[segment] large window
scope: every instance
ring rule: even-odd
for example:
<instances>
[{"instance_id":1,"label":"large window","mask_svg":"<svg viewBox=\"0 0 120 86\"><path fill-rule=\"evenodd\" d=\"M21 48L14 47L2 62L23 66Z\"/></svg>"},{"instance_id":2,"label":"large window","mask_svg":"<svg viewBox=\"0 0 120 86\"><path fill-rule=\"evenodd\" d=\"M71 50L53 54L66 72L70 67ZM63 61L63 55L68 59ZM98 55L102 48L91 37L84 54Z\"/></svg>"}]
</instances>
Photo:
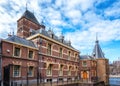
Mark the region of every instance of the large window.
<instances>
[{"instance_id":1,"label":"large window","mask_svg":"<svg viewBox=\"0 0 120 86\"><path fill-rule=\"evenodd\" d=\"M68 73L69 77L71 74L71 66L69 66Z\"/></svg>"},{"instance_id":2,"label":"large window","mask_svg":"<svg viewBox=\"0 0 120 86\"><path fill-rule=\"evenodd\" d=\"M32 59L33 57L33 51L29 51L29 58Z\"/></svg>"},{"instance_id":3,"label":"large window","mask_svg":"<svg viewBox=\"0 0 120 86\"><path fill-rule=\"evenodd\" d=\"M75 54L75 61L77 61L77 56L79 55Z\"/></svg>"},{"instance_id":4,"label":"large window","mask_svg":"<svg viewBox=\"0 0 120 86\"><path fill-rule=\"evenodd\" d=\"M28 69L28 75L29 77L33 76L33 67L31 65Z\"/></svg>"},{"instance_id":5,"label":"large window","mask_svg":"<svg viewBox=\"0 0 120 86\"><path fill-rule=\"evenodd\" d=\"M59 53L59 57L62 57L62 48L60 48Z\"/></svg>"},{"instance_id":6,"label":"large window","mask_svg":"<svg viewBox=\"0 0 120 86\"><path fill-rule=\"evenodd\" d=\"M54 65L50 64L49 65L46 72L47 72L47 75L52 75L52 66Z\"/></svg>"},{"instance_id":7,"label":"large window","mask_svg":"<svg viewBox=\"0 0 120 86\"><path fill-rule=\"evenodd\" d=\"M20 75L20 66L18 65L14 65L13 68L13 76L15 77L19 77Z\"/></svg>"},{"instance_id":8,"label":"large window","mask_svg":"<svg viewBox=\"0 0 120 86\"><path fill-rule=\"evenodd\" d=\"M78 74L78 67L76 66L75 72L75 76L79 75Z\"/></svg>"},{"instance_id":9,"label":"large window","mask_svg":"<svg viewBox=\"0 0 120 86\"><path fill-rule=\"evenodd\" d=\"M71 52L69 50L68 55L68 60L70 60Z\"/></svg>"},{"instance_id":10,"label":"large window","mask_svg":"<svg viewBox=\"0 0 120 86\"><path fill-rule=\"evenodd\" d=\"M63 65L60 65L59 76L62 76L63 74Z\"/></svg>"},{"instance_id":11,"label":"large window","mask_svg":"<svg viewBox=\"0 0 120 86\"><path fill-rule=\"evenodd\" d=\"M49 55L51 55L51 44L48 44L47 53Z\"/></svg>"},{"instance_id":12,"label":"large window","mask_svg":"<svg viewBox=\"0 0 120 86\"><path fill-rule=\"evenodd\" d=\"M20 56L20 48L16 47L15 46L14 52L14 56Z\"/></svg>"}]
</instances>

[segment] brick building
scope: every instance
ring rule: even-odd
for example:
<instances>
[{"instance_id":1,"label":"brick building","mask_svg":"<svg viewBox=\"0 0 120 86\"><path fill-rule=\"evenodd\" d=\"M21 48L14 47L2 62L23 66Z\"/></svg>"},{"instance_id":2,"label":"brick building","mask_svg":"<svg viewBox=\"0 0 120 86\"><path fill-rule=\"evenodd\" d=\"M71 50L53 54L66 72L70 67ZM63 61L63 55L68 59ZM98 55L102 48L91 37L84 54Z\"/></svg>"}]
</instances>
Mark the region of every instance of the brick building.
<instances>
[{"instance_id":1,"label":"brick building","mask_svg":"<svg viewBox=\"0 0 120 86\"><path fill-rule=\"evenodd\" d=\"M90 82L94 81L95 82L104 81L105 85L109 85L109 63L108 58L107 60L104 56L104 53L103 53L101 48L99 44L99 41L96 39L95 45L91 56L87 55L80 56L80 63L79 61L81 79L82 82Z\"/></svg>"},{"instance_id":2,"label":"brick building","mask_svg":"<svg viewBox=\"0 0 120 86\"><path fill-rule=\"evenodd\" d=\"M65 81L78 79L78 59L79 51L72 47L70 41L66 41L64 40L64 36L62 35L59 37L56 36L50 28L48 31L46 30L44 25L39 24L39 23L35 17L34 14L27 10L26 10L22 16L17 22L17 35L8 35L10 36L6 39L2 39L0 45L1 43L1 47L2 51L1 50L2 58L1 57L2 64L2 80L4 84L5 85L12 84L13 82L25 84L25 83L29 84L34 83L40 84L43 80L46 84L46 82L50 82Z\"/></svg>"},{"instance_id":3,"label":"brick building","mask_svg":"<svg viewBox=\"0 0 120 86\"><path fill-rule=\"evenodd\" d=\"M94 50L93 55L94 56L87 56L89 55L79 57L80 53L79 51L72 47L71 42L65 40L63 35L59 36L59 37L55 35L53 31L50 29L47 31L44 25L39 23L33 13L32 13L28 10L26 10L19 20L17 22L17 35L11 35L6 39L1 39L0 44L0 62L1 66L0 69L1 71L0 76L1 82L1 86L15 86L20 85L35 86L35 84L39 86L40 83L44 84L49 83L45 86L49 86L49 84L52 86L52 83L56 83L57 85L60 83L64 84L69 82L69 80L71 84L73 80L74 81L79 80L83 82L86 81L95 82L96 77L98 77L102 74L107 72L106 68L107 64L107 63L104 65L100 65L102 61L103 62L107 61L107 59L103 58L100 48L99 50ZM103 77L102 77L98 80L105 81L106 84L108 79L109 78ZM100 71L99 67L104 67L102 72L97 72ZM98 49L98 42L96 42L96 46L97 45L95 49ZM94 51L99 51L97 52Z\"/></svg>"},{"instance_id":4,"label":"brick building","mask_svg":"<svg viewBox=\"0 0 120 86\"><path fill-rule=\"evenodd\" d=\"M92 57L88 55L82 55L81 54L80 59L79 65L80 69L81 81L84 82L88 82L97 81L97 69L96 71L97 67L97 61Z\"/></svg>"}]
</instances>

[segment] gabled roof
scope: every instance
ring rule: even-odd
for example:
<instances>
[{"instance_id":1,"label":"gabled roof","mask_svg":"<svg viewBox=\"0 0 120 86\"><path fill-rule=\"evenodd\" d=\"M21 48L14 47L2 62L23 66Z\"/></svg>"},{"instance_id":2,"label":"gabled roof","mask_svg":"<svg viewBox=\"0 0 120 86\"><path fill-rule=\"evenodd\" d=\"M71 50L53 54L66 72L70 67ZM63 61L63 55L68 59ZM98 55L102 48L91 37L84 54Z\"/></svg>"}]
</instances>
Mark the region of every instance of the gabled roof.
<instances>
[{"instance_id":1,"label":"gabled roof","mask_svg":"<svg viewBox=\"0 0 120 86\"><path fill-rule=\"evenodd\" d=\"M34 15L33 13L28 10L26 10L22 16L21 18L23 18L24 17L37 24L40 25L38 21Z\"/></svg>"},{"instance_id":2,"label":"gabled roof","mask_svg":"<svg viewBox=\"0 0 120 86\"><path fill-rule=\"evenodd\" d=\"M9 41L21 44L32 47L36 48L33 42L22 38L15 35L13 35L9 37L5 40Z\"/></svg>"},{"instance_id":3,"label":"gabled roof","mask_svg":"<svg viewBox=\"0 0 120 86\"><path fill-rule=\"evenodd\" d=\"M97 40L96 39L95 44L93 51L92 56L96 58L105 58L104 55L104 53L103 53L101 48L99 44L99 41Z\"/></svg>"}]
</instances>

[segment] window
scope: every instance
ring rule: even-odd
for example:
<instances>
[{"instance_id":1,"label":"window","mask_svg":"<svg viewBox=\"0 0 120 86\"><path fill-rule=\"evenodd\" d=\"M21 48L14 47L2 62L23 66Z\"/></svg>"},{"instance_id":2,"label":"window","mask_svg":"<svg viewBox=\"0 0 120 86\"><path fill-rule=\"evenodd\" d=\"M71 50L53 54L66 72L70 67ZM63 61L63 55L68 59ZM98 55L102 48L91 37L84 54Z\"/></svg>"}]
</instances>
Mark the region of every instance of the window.
<instances>
[{"instance_id":1,"label":"window","mask_svg":"<svg viewBox=\"0 0 120 86\"><path fill-rule=\"evenodd\" d=\"M33 76L33 67L31 65L28 69L28 76Z\"/></svg>"},{"instance_id":2,"label":"window","mask_svg":"<svg viewBox=\"0 0 120 86\"><path fill-rule=\"evenodd\" d=\"M76 70L75 75L76 77L78 74L78 67L76 65L76 69L75 72Z\"/></svg>"},{"instance_id":3,"label":"window","mask_svg":"<svg viewBox=\"0 0 120 86\"><path fill-rule=\"evenodd\" d=\"M62 48L60 48L59 53L59 57L62 57Z\"/></svg>"},{"instance_id":4,"label":"window","mask_svg":"<svg viewBox=\"0 0 120 86\"><path fill-rule=\"evenodd\" d=\"M47 53L49 55L51 55L51 44L48 44Z\"/></svg>"},{"instance_id":5,"label":"window","mask_svg":"<svg viewBox=\"0 0 120 86\"><path fill-rule=\"evenodd\" d=\"M29 51L29 57L30 59L33 58L33 51Z\"/></svg>"},{"instance_id":6,"label":"window","mask_svg":"<svg viewBox=\"0 0 120 86\"><path fill-rule=\"evenodd\" d=\"M68 55L68 60L70 60L70 58L71 52L69 50Z\"/></svg>"},{"instance_id":7,"label":"window","mask_svg":"<svg viewBox=\"0 0 120 86\"><path fill-rule=\"evenodd\" d=\"M77 61L77 54L75 54L75 61Z\"/></svg>"},{"instance_id":8,"label":"window","mask_svg":"<svg viewBox=\"0 0 120 86\"><path fill-rule=\"evenodd\" d=\"M14 65L13 72L13 76L15 77L19 77L20 75L20 66L18 65Z\"/></svg>"},{"instance_id":9,"label":"window","mask_svg":"<svg viewBox=\"0 0 120 86\"><path fill-rule=\"evenodd\" d=\"M52 79L47 79L47 82L52 82Z\"/></svg>"},{"instance_id":10,"label":"window","mask_svg":"<svg viewBox=\"0 0 120 86\"><path fill-rule=\"evenodd\" d=\"M68 75L71 75L71 66L69 66L68 73Z\"/></svg>"},{"instance_id":11,"label":"window","mask_svg":"<svg viewBox=\"0 0 120 86\"><path fill-rule=\"evenodd\" d=\"M49 35L51 36L49 37L54 38L54 34L53 33Z\"/></svg>"},{"instance_id":12,"label":"window","mask_svg":"<svg viewBox=\"0 0 120 86\"><path fill-rule=\"evenodd\" d=\"M63 74L63 65L60 65L59 76L62 76Z\"/></svg>"},{"instance_id":13,"label":"window","mask_svg":"<svg viewBox=\"0 0 120 86\"><path fill-rule=\"evenodd\" d=\"M82 66L86 67L87 66L87 62L85 61L83 61L82 64Z\"/></svg>"},{"instance_id":14,"label":"window","mask_svg":"<svg viewBox=\"0 0 120 86\"><path fill-rule=\"evenodd\" d=\"M20 56L20 48L16 47L15 46L14 55L15 56Z\"/></svg>"},{"instance_id":15,"label":"window","mask_svg":"<svg viewBox=\"0 0 120 86\"><path fill-rule=\"evenodd\" d=\"M47 69L47 75L52 75L52 66L54 65L50 64Z\"/></svg>"}]
</instances>

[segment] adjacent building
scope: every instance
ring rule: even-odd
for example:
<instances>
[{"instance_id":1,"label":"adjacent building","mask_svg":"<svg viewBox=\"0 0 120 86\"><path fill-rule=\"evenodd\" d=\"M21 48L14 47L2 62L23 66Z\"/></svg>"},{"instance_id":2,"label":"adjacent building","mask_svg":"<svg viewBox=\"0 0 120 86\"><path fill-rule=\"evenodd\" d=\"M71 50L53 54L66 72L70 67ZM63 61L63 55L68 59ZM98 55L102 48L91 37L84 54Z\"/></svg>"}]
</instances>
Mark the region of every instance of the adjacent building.
<instances>
[{"instance_id":1,"label":"adjacent building","mask_svg":"<svg viewBox=\"0 0 120 86\"><path fill-rule=\"evenodd\" d=\"M99 44L99 41L96 39L95 45L91 56L87 55L83 55L83 57L81 54L80 58L79 67L80 65L81 80L85 82L90 82L94 81L95 82L100 81L104 81L105 83L105 85L109 85L109 63L108 58L107 60L104 56L104 53L103 53L101 48Z\"/></svg>"}]
</instances>

